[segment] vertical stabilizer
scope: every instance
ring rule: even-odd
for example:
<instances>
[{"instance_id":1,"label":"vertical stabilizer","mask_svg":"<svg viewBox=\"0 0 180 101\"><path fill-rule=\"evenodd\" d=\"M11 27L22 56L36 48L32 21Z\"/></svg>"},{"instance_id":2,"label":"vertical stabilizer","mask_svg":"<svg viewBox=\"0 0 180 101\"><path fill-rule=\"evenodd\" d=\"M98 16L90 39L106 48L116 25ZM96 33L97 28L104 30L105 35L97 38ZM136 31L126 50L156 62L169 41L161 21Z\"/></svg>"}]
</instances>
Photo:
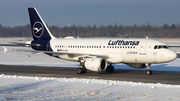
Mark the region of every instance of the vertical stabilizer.
<instances>
[{"instance_id":1,"label":"vertical stabilizer","mask_svg":"<svg viewBox=\"0 0 180 101\"><path fill-rule=\"evenodd\" d=\"M28 8L30 21L31 25L31 29L34 41L35 40L52 40L50 39L55 38L51 33L44 22L39 14L36 9L37 8Z\"/></svg>"}]
</instances>

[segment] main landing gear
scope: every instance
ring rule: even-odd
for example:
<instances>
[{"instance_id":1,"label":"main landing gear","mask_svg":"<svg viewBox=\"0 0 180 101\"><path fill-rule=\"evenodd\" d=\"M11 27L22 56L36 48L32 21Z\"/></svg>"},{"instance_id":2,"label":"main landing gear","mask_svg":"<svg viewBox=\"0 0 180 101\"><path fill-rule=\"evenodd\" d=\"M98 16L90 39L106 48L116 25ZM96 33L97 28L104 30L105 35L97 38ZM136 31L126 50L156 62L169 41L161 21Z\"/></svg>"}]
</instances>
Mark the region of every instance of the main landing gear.
<instances>
[{"instance_id":1,"label":"main landing gear","mask_svg":"<svg viewBox=\"0 0 180 101\"><path fill-rule=\"evenodd\" d=\"M109 66L107 66L106 72L113 72L114 70L114 65L113 67L111 63Z\"/></svg>"},{"instance_id":2,"label":"main landing gear","mask_svg":"<svg viewBox=\"0 0 180 101\"><path fill-rule=\"evenodd\" d=\"M81 66L79 69L78 67L76 71L78 74L82 74L87 72L87 69L86 68ZM114 65L113 67L111 63L108 67L107 65L106 72L113 72L114 70Z\"/></svg>"},{"instance_id":3,"label":"main landing gear","mask_svg":"<svg viewBox=\"0 0 180 101\"><path fill-rule=\"evenodd\" d=\"M85 71L87 71L85 67L79 67L81 68L77 68L77 70L76 70L78 74L82 74L87 72Z\"/></svg>"},{"instance_id":4,"label":"main landing gear","mask_svg":"<svg viewBox=\"0 0 180 101\"><path fill-rule=\"evenodd\" d=\"M148 75L152 75L153 72L150 70L150 68L149 64L146 63L145 65L147 68L146 74Z\"/></svg>"}]
</instances>

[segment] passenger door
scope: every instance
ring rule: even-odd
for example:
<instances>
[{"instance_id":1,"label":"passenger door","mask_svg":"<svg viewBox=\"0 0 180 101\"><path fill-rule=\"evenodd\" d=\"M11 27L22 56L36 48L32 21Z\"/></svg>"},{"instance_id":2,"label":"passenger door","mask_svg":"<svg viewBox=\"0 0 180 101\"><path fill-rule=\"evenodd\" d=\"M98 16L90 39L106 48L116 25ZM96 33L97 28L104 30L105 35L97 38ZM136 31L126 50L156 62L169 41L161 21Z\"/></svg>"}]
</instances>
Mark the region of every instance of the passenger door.
<instances>
[{"instance_id":1,"label":"passenger door","mask_svg":"<svg viewBox=\"0 0 180 101\"><path fill-rule=\"evenodd\" d=\"M146 48L147 42L142 42L140 46L140 55L146 55Z\"/></svg>"}]
</instances>

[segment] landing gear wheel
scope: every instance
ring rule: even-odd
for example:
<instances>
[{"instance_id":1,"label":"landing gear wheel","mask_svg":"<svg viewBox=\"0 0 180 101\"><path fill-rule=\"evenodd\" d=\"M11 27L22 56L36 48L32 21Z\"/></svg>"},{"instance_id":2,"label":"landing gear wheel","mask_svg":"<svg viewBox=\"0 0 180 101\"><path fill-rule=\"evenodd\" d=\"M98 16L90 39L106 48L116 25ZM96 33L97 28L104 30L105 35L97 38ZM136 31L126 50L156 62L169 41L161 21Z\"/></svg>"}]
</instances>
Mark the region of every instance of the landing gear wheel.
<instances>
[{"instance_id":1,"label":"landing gear wheel","mask_svg":"<svg viewBox=\"0 0 180 101\"><path fill-rule=\"evenodd\" d=\"M83 68L83 73L86 73L87 71L87 69L83 67L82 70Z\"/></svg>"},{"instance_id":2,"label":"landing gear wheel","mask_svg":"<svg viewBox=\"0 0 180 101\"><path fill-rule=\"evenodd\" d=\"M106 71L107 72L113 72L114 70L114 66L107 66Z\"/></svg>"},{"instance_id":3,"label":"landing gear wheel","mask_svg":"<svg viewBox=\"0 0 180 101\"><path fill-rule=\"evenodd\" d=\"M147 75L152 75L152 71L151 70L147 70L146 74L147 72Z\"/></svg>"},{"instance_id":4,"label":"landing gear wheel","mask_svg":"<svg viewBox=\"0 0 180 101\"><path fill-rule=\"evenodd\" d=\"M86 71L86 68L82 67L83 68L77 68L77 70L76 70L78 74L81 74L86 73L87 69Z\"/></svg>"},{"instance_id":5,"label":"landing gear wheel","mask_svg":"<svg viewBox=\"0 0 180 101\"><path fill-rule=\"evenodd\" d=\"M76 70L78 74L80 74L84 73L83 69L81 68L77 68L77 70Z\"/></svg>"}]
</instances>

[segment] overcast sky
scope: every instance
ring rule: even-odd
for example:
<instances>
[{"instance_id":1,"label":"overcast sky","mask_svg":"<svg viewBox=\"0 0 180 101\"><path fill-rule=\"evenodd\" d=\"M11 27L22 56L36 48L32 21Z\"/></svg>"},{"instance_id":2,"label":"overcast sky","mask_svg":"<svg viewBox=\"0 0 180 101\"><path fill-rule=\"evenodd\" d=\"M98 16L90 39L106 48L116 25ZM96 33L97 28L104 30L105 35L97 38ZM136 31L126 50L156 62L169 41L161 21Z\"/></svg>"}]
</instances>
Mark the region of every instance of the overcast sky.
<instances>
[{"instance_id":1,"label":"overcast sky","mask_svg":"<svg viewBox=\"0 0 180 101\"><path fill-rule=\"evenodd\" d=\"M166 23L169 25L173 24L177 24L180 23L180 0L0 0L0 23L4 26L14 26L30 24L29 19L28 11L27 7L35 7L38 11L45 22L51 25L57 25L61 27L63 27L67 25L67 23L69 23L71 27L74 23L77 27L78 25L85 26L89 25L93 26L95 23L97 27L98 26L104 25L105 26L112 24L110 25L115 25L115 23L118 25L135 25L133 24L142 25L146 25L149 23L154 26L160 26L165 24Z\"/></svg>"}]
</instances>

